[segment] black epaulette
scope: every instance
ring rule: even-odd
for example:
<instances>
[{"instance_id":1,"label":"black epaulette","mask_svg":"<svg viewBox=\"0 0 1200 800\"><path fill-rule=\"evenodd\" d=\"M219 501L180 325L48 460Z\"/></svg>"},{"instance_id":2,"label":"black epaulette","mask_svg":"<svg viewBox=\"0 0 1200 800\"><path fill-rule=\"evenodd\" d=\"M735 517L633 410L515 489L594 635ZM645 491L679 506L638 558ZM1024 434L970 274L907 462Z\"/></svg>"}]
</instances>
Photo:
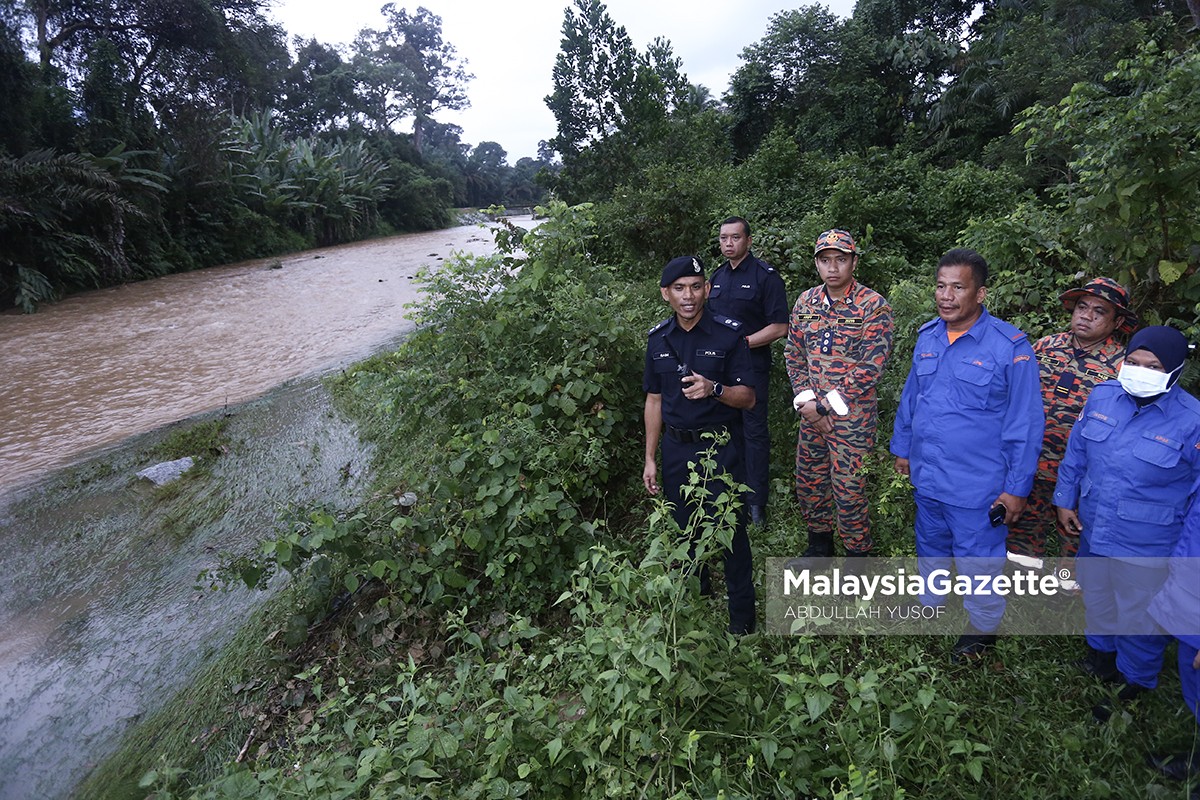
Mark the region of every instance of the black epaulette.
<instances>
[{"instance_id":1,"label":"black epaulette","mask_svg":"<svg viewBox=\"0 0 1200 800\"><path fill-rule=\"evenodd\" d=\"M648 335L651 335L663 328L669 323L670 323L673 317L668 317L654 326L648 331Z\"/></svg>"},{"instance_id":2,"label":"black epaulette","mask_svg":"<svg viewBox=\"0 0 1200 800\"><path fill-rule=\"evenodd\" d=\"M736 331L740 330L743 325L743 323L739 321L723 315L714 315L714 319L719 323Z\"/></svg>"}]
</instances>

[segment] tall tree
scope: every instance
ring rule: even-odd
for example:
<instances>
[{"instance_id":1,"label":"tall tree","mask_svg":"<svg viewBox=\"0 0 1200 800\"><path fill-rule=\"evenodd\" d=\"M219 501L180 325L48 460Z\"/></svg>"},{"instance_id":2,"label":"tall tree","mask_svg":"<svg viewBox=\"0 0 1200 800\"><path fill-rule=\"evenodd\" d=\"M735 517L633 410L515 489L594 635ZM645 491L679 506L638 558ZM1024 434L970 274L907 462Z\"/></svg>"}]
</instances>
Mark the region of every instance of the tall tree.
<instances>
[{"instance_id":1,"label":"tall tree","mask_svg":"<svg viewBox=\"0 0 1200 800\"><path fill-rule=\"evenodd\" d=\"M419 154L423 148L425 131L437 113L446 110L456 110L469 107L465 86L474 76L466 71L466 62L458 59L456 47L442 39L441 18L420 6L414 15L390 2L381 8L388 24L384 30L363 29L355 40L356 64L360 71L360 89L365 96L378 126L391 127L411 117L414 146Z\"/></svg>"},{"instance_id":2,"label":"tall tree","mask_svg":"<svg viewBox=\"0 0 1200 800\"><path fill-rule=\"evenodd\" d=\"M557 122L557 134L549 143L565 157L576 155L584 148L600 141L617 131L623 122L623 107L629 104L635 88L635 68L637 53L624 27L616 25L601 0L575 0L574 9L568 8L564 17L561 46L553 71L554 91L545 100Z\"/></svg>"},{"instance_id":3,"label":"tall tree","mask_svg":"<svg viewBox=\"0 0 1200 800\"><path fill-rule=\"evenodd\" d=\"M744 49L741 54L743 64L734 74L725 100L733 122L732 136L735 146L742 155L749 155L779 122L793 129L802 116L825 101L829 86L836 81L840 58L842 23L827 9L818 4L801 9L780 12L771 17L766 34L760 41Z\"/></svg>"},{"instance_id":4,"label":"tall tree","mask_svg":"<svg viewBox=\"0 0 1200 800\"><path fill-rule=\"evenodd\" d=\"M1057 105L1031 107L1017 129L1033 157L1041 150L1068 148L1067 172L1053 192L1060 199L1068 234L1078 242L1097 271L1137 285L1134 296L1141 308L1170 309L1182 319L1194 319L1200 296L1200 223L1195 210L1200 206L1200 54L1191 49L1182 55L1163 51L1151 41L1107 77L1104 85L1080 83Z\"/></svg>"},{"instance_id":5,"label":"tall tree","mask_svg":"<svg viewBox=\"0 0 1200 800\"><path fill-rule=\"evenodd\" d=\"M968 47L931 113L931 126L961 157L977 157L985 146L1008 133L1018 113L1035 104L1053 105L1066 96L1077 82L1097 82L1123 58L1132 56L1147 34L1145 25L1161 15L1159 4L1121 0L1010 0L988 4L973 25ZM1017 146L1009 156L1021 160L1025 155Z\"/></svg>"},{"instance_id":6,"label":"tall tree","mask_svg":"<svg viewBox=\"0 0 1200 800\"><path fill-rule=\"evenodd\" d=\"M27 0L25 8L34 36L46 81L58 75L73 89L85 78L84 63L101 39L111 42L127 76L125 107L130 116L149 104L159 116L180 103L205 104L216 108L240 107L251 102L270 102L277 73L288 61L280 29L266 22L263 15L264 0Z\"/></svg>"},{"instance_id":7,"label":"tall tree","mask_svg":"<svg viewBox=\"0 0 1200 800\"><path fill-rule=\"evenodd\" d=\"M637 51L624 27L616 24L600 0L575 0L574 6L564 12L563 37L553 72L554 92L544 99L557 120L557 134L548 144L564 157L563 179L570 180L573 169L577 176L588 175L595 179L587 188L559 186L578 199L598 192L602 194L627 176L634 165L636 152L661 139L668 119L676 110L690 110L690 88L680 62L666 39L655 39L644 54Z\"/></svg>"},{"instance_id":8,"label":"tall tree","mask_svg":"<svg viewBox=\"0 0 1200 800\"><path fill-rule=\"evenodd\" d=\"M474 147L465 168L465 172L468 200L471 205L480 206L503 202L509 168L507 164L507 153L498 143L485 141Z\"/></svg>"},{"instance_id":9,"label":"tall tree","mask_svg":"<svg viewBox=\"0 0 1200 800\"><path fill-rule=\"evenodd\" d=\"M318 132L347 129L360 117L358 99L355 93L356 83L352 68L335 48L311 39L304 41L298 37L295 42L297 53L285 75L280 110L288 131L296 135L310 135Z\"/></svg>"},{"instance_id":10,"label":"tall tree","mask_svg":"<svg viewBox=\"0 0 1200 800\"><path fill-rule=\"evenodd\" d=\"M734 76L726 102L734 118L734 141L742 156L751 152L776 125L782 125L810 149L835 152L896 145L911 127L924 128L930 106L940 94L942 83L958 55L965 21L975 4L969 0L858 0L853 16L844 22L820 5L775 14L763 39L742 52L745 63Z\"/></svg>"},{"instance_id":11,"label":"tall tree","mask_svg":"<svg viewBox=\"0 0 1200 800\"><path fill-rule=\"evenodd\" d=\"M121 143L131 142L132 126L126 105L129 77L114 45L108 39L100 39L95 43L85 65L86 73L80 94L81 107L87 126L87 148L93 151L106 151Z\"/></svg>"},{"instance_id":12,"label":"tall tree","mask_svg":"<svg viewBox=\"0 0 1200 800\"><path fill-rule=\"evenodd\" d=\"M553 72L554 92L544 99L557 120L557 136L549 142L563 156L576 155L584 147L600 142L619 131L628 135L647 134L673 110L688 103L690 87L669 41L658 37L649 45L645 54L638 53L624 27L615 23L601 0L575 0L575 8L566 10L562 29L563 37Z\"/></svg>"},{"instance_id":13,"label":"tall tree","mask_svg":"<svg viewBox=\"0 0 1200 800\"><path fill-rule=\"evenodd\" d=\"M4 6L0 4L0 156L6 152L18 155L26 150L33 135L33 119L31 109L35 95L35 83L34 68L27 60L22 50L19 31L15 19Z\"/></svg>"}]
</instances>

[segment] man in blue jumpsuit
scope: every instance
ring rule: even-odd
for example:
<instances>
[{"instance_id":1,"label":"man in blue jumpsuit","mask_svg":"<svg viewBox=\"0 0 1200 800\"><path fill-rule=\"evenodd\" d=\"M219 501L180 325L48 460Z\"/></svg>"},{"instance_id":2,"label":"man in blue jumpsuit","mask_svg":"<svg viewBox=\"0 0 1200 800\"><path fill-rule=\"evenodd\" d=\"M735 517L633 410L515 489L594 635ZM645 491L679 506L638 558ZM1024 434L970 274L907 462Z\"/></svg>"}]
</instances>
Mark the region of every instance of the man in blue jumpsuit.
<instances>
[{"instance_id":1,"label":"man in blue jumpsuit","mask_svg":"<svg viewBox=\"0 0 1200 800\"><path fill-rule=\"evenodd\" d=\"M921 326L897 413L890 450L896 456L895 469L912 479L917 509L915 528L917 554L923 576L954 558L960 575L999 575L1004 568L1007 528L1022 512L1036 473L1044 426L1038 366L1026 337L1019 329L990 315L984 306L988 269L985 259L971 249L952 249L941 258L937 271L935 298L939 317ZM953 648L956 659L979 655L992 645L1006 605L1003 596L966 596L963 601L971 624ZM931 595L921 597L926 605L937 605L944 599ZM999 516L993 524L988 515L996 505Z\"/></svg>"},{"instance_id":2,"label":"man in blue jumpsuit","mask_svg":"<svg viewBox=\"0 0 1200 800\"><path fill-rule=\"evenodd\" d=\"M1171 556L1168 578L1150 605L1149 613L1163 629L1178 640L1177 665L1184 705L1195 718L1200 736L1200 501L1196 497L1199 483L1191 488L1192 501L1177 545ZM1161 773L1183 782L1190 777L1200 777L1200 752L1190 751L1153 757L1152 763Z\"/></svg>"},{"instance_id":3,"label":"man in blue jumpsuit","mask_svg":"<svg viewBox=\"0 0 1200 800\"><path fill-rule=\"evenodd\" d=\"M708 306L713 313L730 317L743 323L743 334L750 348L753 369L750 384L755 391L756 404L742 412L746 469L745 482L751 491L746 500L752 525L765 525L769 489L770 445L768 426L769 377L772 361L771 344L787 335L790 311L782 278L773 267L750 253L752 240L748 222L740 217L730 217L722 222L719 232L719 247L727 260L712 274Z\"/></svg>"},{"instance_id":4,"label":"man in blue jumpsuit","mask_svg":"<svg viewBox=\"0 0 1200 800\"><path fill-rule=\"evenodd\" d=\"M644 485L652 496L661 491L655 456L662 440L662 489L673 508L673 518L684 531L696 507L682 497L681 488L689 482L689 462L698 463L700 455L714 445L714 436L726 435L727 442L716 447L716 468L728 472L737 483L744 478L740 412L755 405L750 354L740 321L704 309L709 290L700 260L689 255L671 260L663 270L660 283L661 296L672 308L675 314L649 331L643 379L645 440ZM725 570L731 633L752 633L756 625L755 602L750 549L744 513L738 513L731 549L725 552ZM706 584L706 573L702 568L701 583ZM704 511L711 514L713 510L705 504Z\"/></svg>"}]
</instances>

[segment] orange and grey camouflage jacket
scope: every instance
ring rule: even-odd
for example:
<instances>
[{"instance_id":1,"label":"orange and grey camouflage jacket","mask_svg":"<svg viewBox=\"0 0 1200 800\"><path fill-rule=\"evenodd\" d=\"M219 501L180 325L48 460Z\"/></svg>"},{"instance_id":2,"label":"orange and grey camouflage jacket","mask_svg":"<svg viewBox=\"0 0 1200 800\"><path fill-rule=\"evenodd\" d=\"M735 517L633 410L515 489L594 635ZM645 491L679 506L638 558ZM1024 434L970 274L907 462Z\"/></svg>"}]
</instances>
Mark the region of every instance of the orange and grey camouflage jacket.
<instances>
[{"instance_id":1,"label":"orange and grey camouflage jacket","mask_svg":"<svg viewBox=\"0 0 1200 800\"><path fill-rule=\"evenodd\" d=\"M875 389L892 348L893 328L892 311L886 299L876 291L852 281L843 299L831 300L822 284L802 292L793 307L784 353L786 367L794 394L810 388L821 396L835 387L851 407L851 413L875 409Z\"/></svg>"},{"instance_id":2,"label":"orange and grey camouflage jacket","mask_svg":"<svg viewBox=\"0 0 1200 800\"><path fill-rule=\"evenodd\" d=\"M1046 477L1053 480L1059 463L1063 458L1071 430L1093 388L1100 383L1116 378L1124 353L1124 347L1111 336L1094 352L1082 351L1075 348L1073 335L1068 331L1043 337L1033 344L1033 349L1038 361L1046 420L1043 447L1039 463L1039 478Z\"/></svg>"}]
</instances>

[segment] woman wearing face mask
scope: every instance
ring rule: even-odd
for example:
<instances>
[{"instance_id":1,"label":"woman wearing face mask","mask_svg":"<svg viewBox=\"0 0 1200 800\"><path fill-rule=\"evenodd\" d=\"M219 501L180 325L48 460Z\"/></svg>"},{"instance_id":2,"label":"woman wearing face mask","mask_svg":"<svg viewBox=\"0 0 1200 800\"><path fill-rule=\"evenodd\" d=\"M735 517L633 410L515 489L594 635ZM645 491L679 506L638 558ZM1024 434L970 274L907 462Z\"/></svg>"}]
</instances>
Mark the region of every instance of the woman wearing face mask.
<instances>
[{"instance_id":1,"label":"woman wearing face mask","mask_svg":"<svg viewBox=\"0 0 1200 800\"><path fill-rule=\"evenodd\" d=\"M1155 687L1169 637L1150 633L1158 630L1146 611L1150 601L1166 577L1167 560L1179 537L1192 488L1200 473L1200 402L1177 385L1189 348L1184 335L1168 326L1145 327L1131 337L1117 380L1105 382L1094 388L1071 432L1066 453L1059 470L1053 499L1061 525L1080 536L1077 571L1085 605L1088 657L1078 665L1106 681L1125 684L1116 699L1124 703ZM1093 712L1103 722L1112 714L1112 703L1098 705Z\"/></svg>"}]
</instances>

